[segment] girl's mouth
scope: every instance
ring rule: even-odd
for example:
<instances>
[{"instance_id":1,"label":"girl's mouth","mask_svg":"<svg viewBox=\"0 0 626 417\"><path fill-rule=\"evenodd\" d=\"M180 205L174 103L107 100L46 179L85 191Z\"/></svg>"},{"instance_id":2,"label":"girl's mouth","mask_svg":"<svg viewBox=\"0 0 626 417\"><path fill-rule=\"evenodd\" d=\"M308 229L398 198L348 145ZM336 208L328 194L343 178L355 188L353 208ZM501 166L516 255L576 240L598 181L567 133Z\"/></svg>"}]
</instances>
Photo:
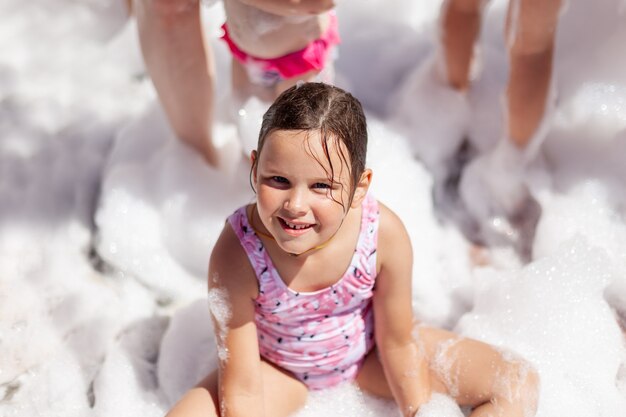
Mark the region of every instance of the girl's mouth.
<instances>
[{"instance_id":1,"label":"girl's mouth","mask_svg":"<svg viewBox=\"0 0 626 417\"><path fill-rule=\"evenodd\" d=\"M284 219L279 217L279 221L284 231L291 235L297 236L305 233L314 226L314 224L294 223L288 221Z\"/></svg>"}]
</instances>

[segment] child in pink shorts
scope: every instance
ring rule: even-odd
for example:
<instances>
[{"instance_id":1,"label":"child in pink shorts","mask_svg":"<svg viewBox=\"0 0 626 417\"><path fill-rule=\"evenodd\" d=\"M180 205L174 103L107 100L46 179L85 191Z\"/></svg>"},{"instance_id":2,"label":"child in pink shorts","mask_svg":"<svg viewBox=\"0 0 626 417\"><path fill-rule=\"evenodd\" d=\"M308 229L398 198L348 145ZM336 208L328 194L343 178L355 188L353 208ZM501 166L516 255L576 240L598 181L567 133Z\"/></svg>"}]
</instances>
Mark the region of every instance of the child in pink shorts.
<instances>
[{"instance_id":1,"label":"child in pink shorts","mask_svg":"<svg viewBox=\"0 0 626 417\"><path fill-rule=\"evenodd\" d=\"M253 95L265 101L273 101L281 92L300 81L317 81L332 82L334 73L332 64L334 47L340 42L336 15L332 10L335 2L323 0L306 0L287 4L273 1L249 0L223 0L227 18L222 28L224 32L222 38L227 44L233 56L232 65L232 75L233 87L236 98L244 100Z\"/></svg>"}]
</instances>

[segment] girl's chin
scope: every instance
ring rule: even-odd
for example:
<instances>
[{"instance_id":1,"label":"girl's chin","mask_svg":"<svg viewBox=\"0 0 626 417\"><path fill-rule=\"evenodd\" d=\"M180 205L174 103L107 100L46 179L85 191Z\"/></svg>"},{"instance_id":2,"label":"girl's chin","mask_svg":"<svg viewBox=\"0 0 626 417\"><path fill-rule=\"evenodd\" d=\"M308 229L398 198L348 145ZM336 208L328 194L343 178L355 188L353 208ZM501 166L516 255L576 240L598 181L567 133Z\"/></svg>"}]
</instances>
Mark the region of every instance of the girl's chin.
<instances>
[{"instance_id":1,"label":"girl's chin","mask_svg":"<svg viewBox=\"0 0 626 417\"><path fill-rule=\"evenodd\" d=\"M284 241L277 240L276 242L280 249L285 252L289 254L296 254L296 255L305 253L318 246L318 244L314 242L308 243L302 242Z\"/></svg>"}]
</instances>

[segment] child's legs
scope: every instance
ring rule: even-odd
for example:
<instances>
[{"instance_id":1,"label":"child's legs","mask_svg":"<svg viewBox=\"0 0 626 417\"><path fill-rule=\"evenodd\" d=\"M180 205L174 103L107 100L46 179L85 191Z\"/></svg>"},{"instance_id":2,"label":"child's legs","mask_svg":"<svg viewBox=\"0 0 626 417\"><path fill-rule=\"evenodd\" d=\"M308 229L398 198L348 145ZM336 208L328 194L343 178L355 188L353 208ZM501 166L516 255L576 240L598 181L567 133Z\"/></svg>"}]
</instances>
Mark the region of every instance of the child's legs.
<instances>
[{"instance_id":1,"label":"child's legs","mask_svg":"<svg viewBox=\"0 0 626 417\"><path fill-rule=\"evenodd\" d=\"M508 134L515 144L523 148L531 139L542 121L550 91L555 39L561 0L511 0L507 19L506 34L507 44L509 48L510 73L507 91Z\"/></svg>"},{"instance_id":2,"label":"child's legs","mask_svg":"<svg viewBox=\"0 0 626 417\"><path fill-rule=\"evenodd\" d=\"M475 41L480 32L482 10L486 1L482 0L445 0L442 11L442 23L441 32L448 82L454 89L465 90L469 85L469 75Z\"/></svg>"},{"instance_id":3,"label":"child's legs","mask_svg":"<svg viewBox=\"0 0 626 417\"><path fill-rule=\"evenodd\" d=\"M506 354L487 344L473 339L465 338L444 330L423 326L418 327L418 342L422 343L436 378L445 385L447 392L455 398L460 405L474 407L472 417L485 416L533 416L536 412L538 388L538 376L531 366L522 359Z\"/></svg>"},{"instance_id":4,"label":"child's legs","mask_svg":"<svg viewBox=\"0 0 626 417\"><path fill-rule=\"evenodd\" d=\"M538 377L532 368L522 360L515 358L508 359L501 352L489 345L475 340L460 337L450 332L424 326L418 327L419 341L424 350L430 365L430 381L432 390L450 395L461 405L474 407L471 417L488 416L529 417L534 415L537 403ZM376 354L370 354L356 382L364 389L376 395L391 398L391 393L386 383L381 365Z\"/></svg>"},{"instance_id":5,"label":"child's legs","mask_svg":"<svg viewBox=\"0 0 626 417\"><path fill-rule=\"evenodd\" d=\"M384 370L379 358L377 349L373 349L368 355L356 379L357 385L366 392L376 396L393 400L393 396L384 374ZM442 393L448 393L446 386L438 377L431 368L429 371L430 377L430 382L432 391Z\"/></svg>"},{"instance_id":6,"label":"child's legs","mask_svg":"<svg viewBox=\"0 0 626 417\"><path fill-rule=\"evenodd\" d=\"M262 360L262 369L264 401L267 416L287 417L304 406L307 396L308 390L305 385L288 374ZM189 392L168 412L167 417L219 417L218 380L217 370L208 376Z\"/></svg>"},{"instance_id":7,"label":"child's legs","mask_svg":"<svg viewBox=\"0 0 626 417\"><path fill-rule=\"evenodd\" d=\"M217 371L214 371L203 380L185 394L174 406L168 413L166 417L176 417L181 416L190 417L201 416L206 417L219 415L219 402L217 394Z\"/></svg>"}]
</instances>

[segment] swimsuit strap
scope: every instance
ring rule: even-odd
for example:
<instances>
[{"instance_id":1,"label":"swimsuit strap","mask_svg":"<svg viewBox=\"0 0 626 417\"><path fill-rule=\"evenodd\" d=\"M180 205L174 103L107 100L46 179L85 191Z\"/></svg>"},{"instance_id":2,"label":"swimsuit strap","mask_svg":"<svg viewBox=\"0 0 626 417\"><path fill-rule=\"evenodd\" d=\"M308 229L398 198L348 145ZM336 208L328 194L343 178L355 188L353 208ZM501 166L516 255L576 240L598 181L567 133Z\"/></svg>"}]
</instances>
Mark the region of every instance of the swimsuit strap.
<instances>
[{"instance_id":1,"label":"swimsuit strap","mask_svg":"<svg viewBox=\"0 0 626 417\"><path fill-rule=\"evenodd\" d=\"M268 280L280 280L271 259L258 235L274 239L270 235L257 231L250 223L248 215L248 205L239 208L229 217L228 221L238 238L254 270L262 290ZM351 262L352 267L358 267L373 281L376 275L376 253L379 217L379 207L376 199L368 192L362 204L361 226L355 251L355 255ZM320 249L328 244L329 240L323 244L308 250ZM357 265L352 265L356 261Z\"/></svg>"},{"instance_id":2,"label":"swimsuit strap","mask_svg":"<svg viewBox=\"0 0 626 417\"><path fill-rule=\"evenodd\" d=\"M269 257L262 242L255 232L255 231L249 223L247 213L247 206L243 206L238 209L230 216L228 217L228 221L239 240L260 282L262 277L268 270Z\"/></svg>"}]
</instances>

